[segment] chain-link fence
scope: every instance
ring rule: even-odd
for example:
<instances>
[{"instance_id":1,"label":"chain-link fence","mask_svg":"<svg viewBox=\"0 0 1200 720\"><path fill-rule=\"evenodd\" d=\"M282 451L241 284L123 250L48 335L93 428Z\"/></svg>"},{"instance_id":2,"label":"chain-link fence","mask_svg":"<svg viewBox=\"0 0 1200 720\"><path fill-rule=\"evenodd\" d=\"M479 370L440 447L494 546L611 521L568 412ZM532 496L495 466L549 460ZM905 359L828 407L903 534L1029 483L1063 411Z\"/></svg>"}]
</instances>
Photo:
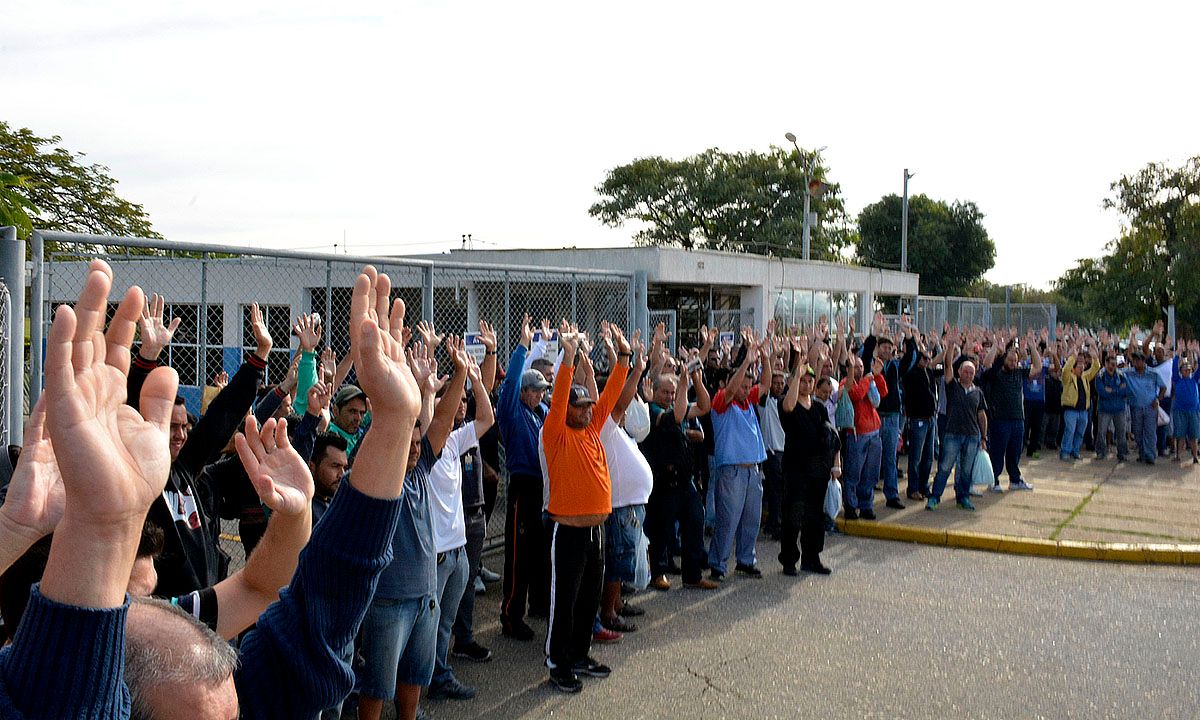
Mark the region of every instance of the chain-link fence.
<instances>
[{"instance_id":1,"label":"chain-link fence","mask_svg":"<svg viewBox=\"0 0 1200 720\"><path fill-rule=\"evenodd\" d=\"M594 335L604 320L630 326L634 319L632 278L625 274L566 268L473 264L386 257L373 258L263 250L40 232L34 242L34 271L31 308L31 338L35 351L29 353L33 396L40 390L42 349L55 303L74 302L84 281L90 258L104 258L113 268L116 280L108 311L114 312L124 288L134 284L165 297L165 320L180 319L180 325L161 360L175 368L180 376L180 392L190 411L199 415L205 389L219 372L235 373L246 352L256 348L247 320L251 302L258 302L274 344L267 363L266 383L276 383L285 377L299 342L292 341L291 328L298 314L317 312L323 317L323 342L341 358L349 349L348 327L352 289L360 268L369 262L391 277L393 298L404 299L409 326L422 319L432 322L440 333L477 332L480 320L488 320L497 329L500 360L506 359L520 339L521 320L527 312L535 321L567 319ZM489 529L489 539L503 535L504 482ZM227 525L224 540L236 563L242 556L234 525Z\"/></svg>"},{"instance_id":2,"label":"chain-link fence","mask_svg":"<svg viewBox=\"0 0 1200 720\"><path fill-rule=\"evenodd\" d=\"M939 332L947 322L952 327L980 326L991 327L993 320L990 303L983 298L944 297L931 296L919 296L917 300L917 315L915 321L922 333Z\"/></svg>"},{"instance_id":3,"label":"chain-link fence","mask_svg":"<svg viewBox=\"0 0 1200 720\"><path fill-rule=\"evenodd\" d=\"M649 313L649 324L651 328L657 327L658 323L663 322L667 335L667 344L668 348L672 354L676 353L678 340L678 319L676 310L651 310Z\"/></svg>"},{"instance_id":4,"label":"chain-link fence","mask_svg":"<svg viewBox=\"0 0 1200 720\"><path fill-rule=\"evenodd\" d=\"M1050 332L1052 338L1057 322L1057 308L1056 304L1032 303L991 303L991 315L995 326L1016 327L1021 334L1030 330L1037 332L1046 327Z\"/></svg>"}]
</instances>

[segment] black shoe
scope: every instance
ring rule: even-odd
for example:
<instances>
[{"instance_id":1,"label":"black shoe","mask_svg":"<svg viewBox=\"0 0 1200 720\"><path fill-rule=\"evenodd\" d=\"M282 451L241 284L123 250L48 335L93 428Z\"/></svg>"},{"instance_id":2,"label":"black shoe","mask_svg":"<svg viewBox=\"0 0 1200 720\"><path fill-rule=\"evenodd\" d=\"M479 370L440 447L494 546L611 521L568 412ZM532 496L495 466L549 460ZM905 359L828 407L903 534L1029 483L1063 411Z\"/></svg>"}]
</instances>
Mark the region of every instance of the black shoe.
<instances>
[{"instance_id":1,"label":"black shoe","mask_svg":"<svg viewBox=\"0 0 1200 720\"><path fill-rule=\"evenodd\" d=\"M747 577L757 579L761 579L763 575L760 569L756 566L744 565L739 563L735 567L736 572Z\"/></svg>"},{"instance_id":2,"label":"black shoe","mask_svg":"<svg viewBox=\"0 0 1200 720\"><path fill-rule=\"evenodd\" d=\"M456 643L451 653L453 657L466 659L480 663L492 660L492 651L489 649L480 645L476 641L468 644L460 644Z\"/></svg>"},{"instance_id":3,"label":"black shoe","mask_svg":"<svg viewBox=\"0 0 1200 720\"><path fill-rule=\"evenodd\" d=\"M534 639L535 633L533 629L523 622L519 621L515 623L508 624L502 623L502 634L513 639L521 641L529 641Z\"/></svg>"},{"instance_id":4,"label":"black shoe","mask_svg":"<svg viewBox=\"0 0 1200 720\"><path fill-rule=\"evenodd\" d=\"M611 674L611 668L601 663L589 656L584 661L575 663L571 668L574 673L580 675L584 675L597 678L608 678Z\"/></svg>"},{"instance_id":5,"label":"black shoe","mask_svg":"<svg viewBox=\"0 0 1200 720\"><path fill-rule=\"evenodd\" d=\"M917 502L923 502L926 498L926 494L920 491L911 491L906 493L907 499Z\"/></svg>"},{"instance_id":6,"label":"black shoe","mask_svg":"<svg viewBox=\"0 0 1200 720\"><path fill-rule=\"evenodd\" d=\"M679 565L673 560L665 567L665 573L672 575L681 575L682 571Z\"/></svg>"},{"instance_id":7,"label":"black shoe","mask_svg":"<svg viewBox=\"0 0 1200 720\"><path fill-rule=\"evenodd\" d=\"M825 566L818 561L813 563L802 563L800 569L806 572L823 575L827 575L831 574L831 569Z\"/></svg>"},{"instance_id":8,"label":"black shoe","mask_svg":"<svg viewBox=\"0 0 1200 720\"><path fill-rule=\"evenodd\" d=\"M548 607L530 607L527 614L530 618L549 619L549 611Z\"/></svg>"},{"instance_id":9,"label":"black shoe","mask_svg":"<svg viewBox=\"0 0 1200 720\"><path fill-rule=\"evenodd\" d=\"M555 668L550 671L550 681L556 688L563 692L571 694L577 693L581 691L583 687L583 683L571 669L565 668Z\"/></svg>"},{"instance_id":10,"label":"black shoe","mask_svg":"<svg viewBox=\"0 0 1200 720\"><path fill-rule=\"evenodd\" d=\"M868 509L860 511L860 518L864 520L870 520L872 521L878 519L873 510Z\"/></svg>"},{"instance_id":11,"label":"black shoe","mask_svg":"<svg viewBox=\"0 0 1200 720\"><path fill-rule=\"evenodd\" d=\"M859 519L859 515L856 509L850 508L845 508L843 514L845 520L855 520Z\"/></svg>"},{"instance_id":12,"label":"black shoe","mask_svg":"<svg viewBox=\"0 0 1200 720\"><path fill-rule=\"evenodd\" d=\"M716 570L710 570L709 577L711 581L719 583L723 582L725 578L725 574Z\"/></svg>"},{"instance_id":13,"label":"black shoe","mask_svg":"<svg viewBox=\"0 0 1200 720\"><path fill-rule=\"evenodd\" d=\"M645 610L640 607L629 604L624 604L620 610L618 610L618 615L625 617L636 617L645 615Z\"/></svg>"},{"instance_id":14,"label":"black shoe","mask_svg":"<svg viewBox=\"0 0 1200 720\"><path fill-rule=\"evenodd\" d=\"M630 583L626 582L622 582L621 589L621 595L622 597L634 594L636 592L636 588Z\"/></svg>"},{"instance_id":15,"label":"black shoe","mask_svg":"<svg viewBox=\"0 0 1200 720\"><path fill-rule=\"evenodd\" d=\"M793 577L800 575L795 565L790 564L788 565L784 565L782 571L784 575Z\"/></svg>"},{"instance_id":16,"label":"black shoe","mask_svg":"<svg viewBox=\"0 0 1200 720\"><path fill-rule=\"evenodd\" d=\"M897 509L905 509L905 505L897 498L887 500L886 505L888 508Z\"/></svg>"}]
</instances>

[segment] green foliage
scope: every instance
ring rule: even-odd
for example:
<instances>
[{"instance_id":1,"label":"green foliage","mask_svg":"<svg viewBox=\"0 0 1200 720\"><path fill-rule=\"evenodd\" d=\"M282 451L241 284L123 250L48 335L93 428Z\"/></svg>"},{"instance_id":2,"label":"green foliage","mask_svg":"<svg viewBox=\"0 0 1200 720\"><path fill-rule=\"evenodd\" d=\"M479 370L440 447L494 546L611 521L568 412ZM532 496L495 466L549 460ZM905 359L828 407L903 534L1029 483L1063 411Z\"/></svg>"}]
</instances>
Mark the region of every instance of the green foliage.
<instances>
[{"instance_id":1,"label":"green foliage","mask_svg":"<svg viewBox=\"0 0 1200 720\"><path fill-rule=\"evenodd\" d=\"M612 228L631 221L642 225L633 236L636 243L644 245L667 245L801 257L805 175L802 165L811 162L814 178L823 179L828 172L817 153L789 151L774 146L767 152L727 153L715 148L681 160L647 156L613 169L596 189L601 198L589 210L589 214ZM811 250L813 259L836 259L853 241L839 186L832 183L822 198L812 198L810 209L817 213L819 222L811 228Z\"/></svg>"},{"instance_id":2,"label":"green foliage","mask_svg":"<svg viewBox=\"0 0 1200 720\"><path fill-rule=\"evenodd\" d=\"M1117 328L1134 323L1148 325L1164 317L1168 305L1176 304L1178 323L1185 328L1200 328L1200 157L1192 157L1177 168L1153 162L1133 175L1123 177L1110 185L1114 195L1104 201L1104 207L1120 211L1126 224L1121 235L1106 246L1107 254L1100 258L1084 258L1055 283L1058 291L1079 304L1100 323Z\"/></svg>"},{"instance_id":3,"label":"green foliage","mask_svg":"<svg viewBox=\"0 0 1200 720\"><path fill-rule=\"evenodd\" d=\"M32 226L39 229L98 234L159 238L143 208L120 197L116 192L116 182L104 165L84 163L84 153L73 153L59 146L61 139L58 135L46 138L36 136L28 129L15 129L0 120L0 173L21 179L20 185L7 185L0 179L0 192L7 196L19 196L24 202L20 204L31 223L21 226L26 236ZM0 213L4 212L5 200L0 198Z\"/></svg>"},{"instance_id":4,"label":"green foliage","mask_svg":"<svg viewBox=\"0 0 1200 720\"><path fill-rule=\"evenodd\" d=\"M994 265L995 247L982 223L984 215L974 203L958 201L950 204L919 194L909 198L908 231L908 270L921 274L921 293L932 295L962 295ZM858 259L865 265L899 270L901 250L902 199L894 193L863 209L858 219L860 237L857 247Z\"/></svg>"},{"instance_id":5,"label":"green foliage","mask_svg":"<svg viewBox=\"0 0 1200 720\"><path fill-rule=\"evenodd\" d=\"M28 190L25 178L8 172L0 171L0 226L14 226L17 230L19 236L23 238L28 236L32 230L32 221L29 213L36 213L36 209L26 196Z\"/></svg>"}]
</instances>

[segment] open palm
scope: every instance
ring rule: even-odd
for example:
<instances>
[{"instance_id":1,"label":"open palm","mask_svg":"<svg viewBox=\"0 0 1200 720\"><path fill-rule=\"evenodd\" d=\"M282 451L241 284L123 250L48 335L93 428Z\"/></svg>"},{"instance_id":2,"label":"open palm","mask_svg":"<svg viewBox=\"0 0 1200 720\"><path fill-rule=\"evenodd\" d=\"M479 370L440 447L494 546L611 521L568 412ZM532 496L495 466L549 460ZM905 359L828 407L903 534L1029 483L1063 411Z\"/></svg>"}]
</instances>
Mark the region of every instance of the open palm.
<instances>
[{"instance_id":1,"label":"open palm","mask_svg":"<svg viewBox=\"0 0 1200 720\"><path fill-rule=\"evenodd\" d=\"M396 299L389 310L390 280L386 274L378 274L373 267L367 266L358 278L352 298L350 325L353 346L357 348L356 371L361 388L371 400L373 411L379 413L396 413L416 415L420 408L421 397L419 387L407 362L403 346L403 334L405 307L402 300Z\"/></svg>"},{"instance_id":2,"label":"open palm","mask_svg":"<svg viewBox=\"0 0 1200 720\"><path fill-rule=\"evenodd\" d=\"M24 436L24 445L9 486L4 504L0 509L16 530L32 540L38 539L52 532L61 519L65 504L65 491L51 442L45 431L45 412L46 396L42 395L33 409Z\"/></svg>"},{"instance_id":3,"label":"open palm","mask_svg":"<svg viewBox=\"0 0 1200 720\"><path fill-rule=\"evenodd\" d=\"M314 484L309 467L290 444L287 435L287 424L285 420L268 419L260 431L253 416L247 416L243 433L235 436L235 446L249 478L263 504L274 512L289 515L299 514L309 508L314 492Z\"/></svg>"}]
</instances>

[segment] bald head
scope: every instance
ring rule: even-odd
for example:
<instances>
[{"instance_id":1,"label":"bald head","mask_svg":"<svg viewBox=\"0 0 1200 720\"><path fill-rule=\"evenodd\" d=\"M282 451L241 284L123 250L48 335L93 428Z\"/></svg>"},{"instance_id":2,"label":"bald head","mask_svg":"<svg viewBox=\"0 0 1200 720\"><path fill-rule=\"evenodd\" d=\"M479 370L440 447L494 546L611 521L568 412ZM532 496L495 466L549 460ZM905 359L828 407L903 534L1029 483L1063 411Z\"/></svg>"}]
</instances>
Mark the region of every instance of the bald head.
<instances>
[{"instance_id":1,"label":"bald head","mask_svg":"<svg viewBox=\"0 0 1200 720\"><path fill-rule=\"evenodd\" d=\"M126 651L125 679L132 696L132 720L172 720L185 718L207 720L233 720L238 717L238 704L233 679L238 657L233 648L202 623L178 608L162 600L150 598L132 598L128 616L125 641Z\"/></svg>"}]
</instances>

